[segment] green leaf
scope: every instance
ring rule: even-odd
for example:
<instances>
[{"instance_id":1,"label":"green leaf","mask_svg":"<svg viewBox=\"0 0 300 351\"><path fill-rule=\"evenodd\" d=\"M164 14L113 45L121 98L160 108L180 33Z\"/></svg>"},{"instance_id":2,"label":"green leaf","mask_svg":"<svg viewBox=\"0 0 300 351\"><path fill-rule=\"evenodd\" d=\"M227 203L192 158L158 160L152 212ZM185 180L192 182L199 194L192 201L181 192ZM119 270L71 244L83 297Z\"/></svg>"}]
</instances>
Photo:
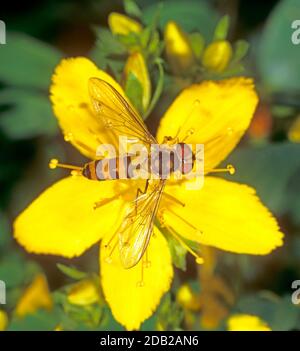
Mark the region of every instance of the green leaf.
<instances>
[{"instance_id":1,"label":"green leaf","mask_svg":"<svg viewBox=\"0 0 300 351\"><path fill-rule=\"evenodd\" d=\"M11 237L10 232L9 224L8 220L4 213L0 212L0 250L2 250L11 243L12 239L12 235Z\"/></svg>"},{"instance_id":2,"label":"green leaf","mask_svg":"<svg viewBox=\"0 0 300 351\"><path fill-rule=\"evenodd\" d=\"M172 236L168 234L167 238L172 259L173 264L178 268L184 271L186 270L186 256L187 252L185 248Z\"/></svg>"},{"instance_id":3,"label":"green leaf","mask_svg":"<svg viewBox=\"0 0 300 351\"><path fill-rule=\"evenodd\" d=\"M157 59L156 62L155 62L158 68L158 74L159 74L156 86L156 88L152 97L152 99L149 105L148 109L144 115L144 119L146 119L150 114L156 105L162 93L164 85L164 71L162 63L163 62L159 59Z\"/></svg>"},{"instance_id":4,"label":"green leaf","mask_svg":"<svg viewBox=\"0 0 300 351\"><path fill-rule=\"evenodd\" d=\"M186 32L197 31L202 34L206 41L210 41L216 24L217 24L218 15L210 5L206 1L186 0L188 1L180 0L175 0L162 3L160 14L160 20L159 24L161 29L163 30L167 22L171 20L177 22ZM143 9L143 21L147 24L151 23L153 17L157 10L157 4L153 4Z\"/></svg>"},{"instance_id":5,"label":"green leaf","mask_svg":"<svg viewBox=\"0 0 300 351\"><path fill-rule=\"evenodd\" d=\"M54 331L56 326L59 324L60 318L59 310L55 309L49 312L43 310L39 310L33 314L27 315L23 318L14 318L9 325L8 328L9 331Z\"/></svg>"},{"instance_id":6,"label":"green leaf","mask_svg":"<svg viewBox=\"0 0 300 351\"><path fill-rule=\"evenodd\" d=\"M57 263L57 266L59 270L67 276L71 278L76 280L80 280L86 278L87 276L88 275L84 272L80 271L73 267L68 266L60 263Z\"/></svg>"},{"instance_id":7,"label":"green leaf","mask_svg":"<svg viewBox=\"0 0 300 351\"><path fill-rule=\"evenodd\" d=\"M263 82L268 89L273 92L288 91L299 91L300 87L300 46L292 43L292 33L296 30L291 28L292 22L296 19L300 19L300 2L297 0L285 0L279 2L272 12L268 19L259 43L258 60L258 66Z\"/></svg>"},{"instance_id":8,"label":"green leaf","mask_svg":"<svg viewBox=\"0 0 300 351\"><path fill-rule=\"evenodd\" d=\"M141 10L140 9L134 0L125 0L123 1L124 5L124 8L126 13L130 16L140 18L142 14Z\"/></svg>"},{"instance_id":9,"label":"green leaf","mask_svg":"<svg viewBox=\"0 0 300 351\"><path fill-rule=\"evenodd\" d=\"M2 257L1 261L0 262L0 280L1 280L5 282L7 288L10 288L18 286L24 283L24 263L20 256L21 255L19 255L15 253L10 253L9 255Z\"/></svg>"},{"instance_id":10,"label":"green leaf","mask_svg":"<svg viewBox=\"0 0 300 351\"><path fill-rule=\"evenodd\" d=\"M224 40L227 38L230 22L229 16L228 15L224 15L219 21L216 27L214 32L214 36L213 40L215 41L220 40Z\"/></svg>"},{"instance_id":11,"label":"green leaf","mask_svg":"<svg viewBox=\"0 0 300 351\"><path fill-rule=\"evenodd\" d=\"M130 72L125 83L125 91L126 95L130 100L137 110L142 114L143 112L143 107L142 103L143 95L143 88L140 81L138 79L132 72Z\"/></svg>"},{"instance_id":12,"label":"green leaf","mask_svg":"<svg viewBox=\"0 0 300 351\"><path fill-rule=\"evenodd\" d=\"M279 297L270 292L265 291L255 295L251 295L243 297L240 299L237 305L239 312L249 314L256 315L263 319L270 326L272 330L277 331L285 331L295 329L300 315L300 311L298 307L292 304L291 300L291 296L287 295L282 298Z\"/></svg>"},{"instance_id":13,"label":"green leaf","mask_svg":"<svg viewBox=\"0 0 300 351\"><path fill-rule=\"evenodd\" d=\"M46 44L35 39L20 33L7 33L7 45L1 45L0 66L0 81L12 86L37 88L47 90L49 89L51 78L54 68L59 62L62 56L58 51L49 45Z\"/></svg>"},{"instance_id":14,"label":"green leaf","mask_svg":"<svg viewBox=\"0 0 300 351\"><path fill-rule=\"evenodd\" d=\"M196 32L194 33L189 34L189 38L190 44L192 48L194 54L197 59L200 59L202 55L205 44L204 38L203 37L200 33Z\"/></svg>"},{"instance_id":15,"label":"green leaf","mask_svg":"<svg viewBox=\"0 0 300 351\"><path fill-rule=\"evenodd\" d=\"M55 135L58 129L56 120L53 115L50 103L48 97L40 93L29 90L24 90L12 88L8 88L0 91L0 105L10 106L11 107L0 113L0 126L7 136L13 139L18 139L31 138L42 135Z\"/></svg>"},{"instance_id":16,"label":"green leaf","mask_svg":"<svg viewBox=\"0 0 300 351\"><path fill-rule=\"evenodd\" d=\"M238 40L234 45L234 53L232 59L232 63L237 63L246 56L247 53L249 48L249 44L247 41L243 40Z\"/></svg>"}]
</instances>

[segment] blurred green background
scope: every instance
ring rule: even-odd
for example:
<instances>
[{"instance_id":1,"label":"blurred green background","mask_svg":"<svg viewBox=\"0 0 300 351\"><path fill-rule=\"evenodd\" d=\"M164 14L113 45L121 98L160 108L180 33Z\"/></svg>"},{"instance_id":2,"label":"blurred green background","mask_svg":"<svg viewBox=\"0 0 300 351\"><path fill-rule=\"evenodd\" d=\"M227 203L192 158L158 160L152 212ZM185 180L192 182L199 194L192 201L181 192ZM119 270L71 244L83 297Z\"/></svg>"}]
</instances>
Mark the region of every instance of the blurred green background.
<instances>
[{"instance_id":1,"label":"blurred green background","mask_svg":"<svg viewBox=\"0 0 300 351\"><path fill-rule=\"evenodd\" d=\"M170 0L163 2L161 17L162 26L170 19L177 21L186 31L199 30L208 41L212 34L217 21L223 14L228 14L231 20L229 40L247 39L250 44L250 51L245 62L246 74L255 77L260 97L260 103L250 129L239 146L230 157L229 162L237 166L237 172L230 180L243 182L255 187L262 200L276 215L286 236L284 247L265 257L236 256L224 253L218 256L218 273L235 292L237 297L232 308L245 313L254 313L265 319L273 329L285 330L300 329L300 309L290 302L292 280L300 279L300 147L300 123L296 124L300 108L300 45L294 45L291 41L292 30L291 23L296 19L300 19L300 1L294 0L253 1L239 0L218 1ZM71 263L59 257L30 255L17 245L12 236L11 225L15 216L43 190L65 173L59 171L51 172L48 168L48 160L53 157L76 164L85 161L71 146L64 142L52 112L48 96L48 90L53 69L62 57L83 55L90 56L94 49L97 38L96 28L107 25L107 16L111 11L124 12L122 1L106 0L68 1L42 0L22 3L11 1L1 5L0 19L7 24L7 44L0 47L0 278L7 283L8 295L7 311L12 311L24 288L38 271L44 271L52 291L63 287L70 279L57 269L56 263ZM188 259L186 272L179 271L173 290L163 301L160 309L144 327L152 329L153 321L163 317L166 327L202 328L200 324L190 326L182 316L175 323L170 317L176 309L183 310L175 301L175 288L188 281L192 286L199 279L192 263ZM42 313L28 322L15 321L11 324L10 329L53 329L57 322L53 313L50 317ZM81 270L98 272L98 248L94 247L78 259L70 262ZM151 18L158 2L141 0L137 4L143 9L144 20ZM156 111L147 120L150 130L155 131L160 114ZM121 328L110 318L106 328ZM162 102L160 113L168 106Z\"/></svg>"}]
</instances>

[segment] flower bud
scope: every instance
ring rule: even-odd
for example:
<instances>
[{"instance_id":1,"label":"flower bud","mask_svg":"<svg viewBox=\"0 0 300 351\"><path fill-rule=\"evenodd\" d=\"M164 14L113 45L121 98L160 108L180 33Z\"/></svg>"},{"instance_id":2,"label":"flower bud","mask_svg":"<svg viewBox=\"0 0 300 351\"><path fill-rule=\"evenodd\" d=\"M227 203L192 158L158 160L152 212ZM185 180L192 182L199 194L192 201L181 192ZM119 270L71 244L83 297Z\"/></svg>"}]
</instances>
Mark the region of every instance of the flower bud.
<instances>
[{"instance_id":1,"label":"flower bud","mask_svg":"<svg viewBox=\"0 0 300 351\"><path fill-rule=\"evenodd\" d=\"M185 71L191 67L195 63L195 59L192 48L189 41L188 37L175 22L171 21L167 23L165 29L164 36L166 48L166 55L169 62L174 73L181 73Z\"/></svg>"},{"instance_id":2,"label":"flower bud","mask_svg":"<svg viewBox=\"0 0 300 351\"><path fill-rule=\"evenodd\" d=\"M33 313L40 308L48 309L49 311L53 307L53 303L52 298L50 294L46 278L43 274L38 274L33 281L28 287L23 294L18 302L16 309L16 314L21 317L25 316L25 315Z\"/></svg>"},{"instance_id":3,"label":"flower bud","mask_svg":"<svg viewBox=\"0 0 300 351\"><path fill-rule=\"evenodd\" d=\"M179 288L179 289L177 293L177 300L180 305L185 308L189 310L196 311L199 309L200 305L199 300L199 296L198 296L194 293L189 285L185 284Z\"/></svg>"},{"instance_id":4,"label":"flower bud","mask_svg":"<svg viewBox=\"0 0 300 351\"><path fill-rule=\"evenodd\" d=\"M147 65L143 56L140 52L134 52L128 58L124 68L123 77L123 81L125 86L129 75L131 72L137 78L141 85L143 90L142 99L142 106L145 112L148 107L150 102L151 94L151 82L149 76Z\"/></svg>"},{"instance_id":5,"label":"flower bud","mask_svg":"<svg viewBox=\"0 0 300 351\"><path fill-rule=\"evenodd\" d=\"M113 12L109 14L108 18L108 22L110 29L113 34L127 35L132 32L134 33L138 33L142 31L142 25L138 22L132 19L125 15L119 13Z\"/></svg>"},{"instance_id":6,"label":"flower bud","mask_svg":"<svg viewBox=\"0 0 300 351\"><path fill-rule=\"evenodd\" d=\"M79 282L73 285L67 296L68 300L71 304L82 306L90 305L99 301L100 297L98 288L95 283L92 279L87 279Z\"/></svg>"},{"instance_id":7,"label":"flower bud","mask_svg":"<svg viewBox=\"0 0 300 351\"><path fill-rule=\"evenodd\" d=\"M232 56L232 49L231 45L228 41L224 40L220 40L222 41L216 41L210 44L205 50L202 59L202 63L204 67L212 71L219 72L221 72L225 70Z\"/></svg>"}]
</instances>

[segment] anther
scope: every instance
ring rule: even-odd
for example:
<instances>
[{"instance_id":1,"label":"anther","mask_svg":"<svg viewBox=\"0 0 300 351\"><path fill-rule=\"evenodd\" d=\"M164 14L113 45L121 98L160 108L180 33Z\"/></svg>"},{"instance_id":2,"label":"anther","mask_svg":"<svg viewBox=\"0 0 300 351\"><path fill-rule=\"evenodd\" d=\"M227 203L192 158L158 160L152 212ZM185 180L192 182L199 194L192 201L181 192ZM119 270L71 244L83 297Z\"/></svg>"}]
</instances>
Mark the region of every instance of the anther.
<instances>
[{"instance_id":1,"label":"anther","mask_svg":"<svg viewBox=\"0 0 300 351\"><path fill-rule=\"evenodd\" d=\"M235 173L235 169L233 165L229 164L230 165L226 165L228 166L226 167L230 175L236 174Z\"/></svg>"},{"instance_id":2,"label":"anther","mask_svg":"<svg viewBox=\"0 0 300 351\"><path fill-rule=\"evenodd\" d=\"M70 142L73 138L73 134L72 133L68 133L64 135L64 139L66 142Z\"/></svg>"},{"instance_id":3,"label":"anther","mask_svg":"<svg viewBox=\"0 0 300 351\"><path fill-rule=\"evenodd\" d=\"M145 285L144 281L141 281L137 282L136 286L137 284L137 287L141 287L145 286Z\"/></svg>"},{"instance_id":4,"label":"anther","mask_svg":"<svg viewBox=\"0 0 300 351\"><path fill-rule=\"evenodd\" d=\"M58 162L58 160L56 159L51 159L49 163L49 167L50 169L54 169L57 168Z\"/></svg>"},{"instance_id":5,"label":"anther","mask_svg":"<svg viewBox=\"0 0 300 351\"><path fill-rule=\"evenodd\" d=\"M195 260L196 263L200 265L204 263L204 259L200 257L197 257Z\"/></svg>"},{"instance_id":6,"label":"anther","mask_svg":"<svg viewBox=\"0 0 300 351\"><path fill-rule=\"evenodd\" d=\"M195 106L199 106L200 105L200 101L201 100L198 99L194 100L193 105Z\"/></svg>"},{"instance_id":7,"label":"anther","mask_svg":"<svg viewBox=\"0 0 300 351\"><path fill-rule=\"evenodd\" d=\"M232 135L234 131L235 130L231 127L228 127L227 129L227 133L228 135Z\"/></svg>"},{"instance_id":8,"label":"anther","mask_svg":"<svg viewBox=\"0 0 300 351\"><path fill-rule=\"evenodd\" d=\"M143 263L144 268L150 268L151 266L151 261L147 260L146 259Z\"/></svg>"},{"instance_id":9,"label":"anther","mask_svg":"<svg viewBox=\"0 0 300 351\"><path fill-rule=\"evenodd\" d=\"M112 259L111 256L107 256L105 259L105 261L107 264L111 264L112 263Z\"/></svg>"}]
</instances>

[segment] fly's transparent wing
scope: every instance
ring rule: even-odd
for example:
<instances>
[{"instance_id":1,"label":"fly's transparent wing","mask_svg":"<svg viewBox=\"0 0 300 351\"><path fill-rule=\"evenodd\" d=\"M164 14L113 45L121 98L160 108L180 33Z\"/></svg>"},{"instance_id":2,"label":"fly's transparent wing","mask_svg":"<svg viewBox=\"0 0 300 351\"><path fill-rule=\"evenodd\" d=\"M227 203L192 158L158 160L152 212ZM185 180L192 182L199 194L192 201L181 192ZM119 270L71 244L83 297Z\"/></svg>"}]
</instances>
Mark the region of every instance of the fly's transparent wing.
<instances>
[{"instance_id":1,"label":"fly's transparent wing","mask_svg":"<svg viewBox=\"0 0 300 351\"><path fill-rule=\"evenodd\" d=\"M155 183L150 186L144 193L136 197L124 219L124 221L119 230L119 242L121 262L125 268L130 268L136 265L142 257L147 247L153 230L154 220L157 213L163 191L165 180L154 180Z\"/></svg>"},{"instance_id":2,"label":"fly's transparent wing","mask_svg":"<svg viewBox=\"0 0 300 351\"><path fill-rule=\"evenodd\" d=\"M105 81L98 78L89 78L89 91L95 114L103 121L105 126L113 131L118 136L123 136L135 142L143 143L149 147L152 143L156 143L155 139L148 130L142 119L132 106L127 102L115 88Z\"/></svg>"}]
</instances>

